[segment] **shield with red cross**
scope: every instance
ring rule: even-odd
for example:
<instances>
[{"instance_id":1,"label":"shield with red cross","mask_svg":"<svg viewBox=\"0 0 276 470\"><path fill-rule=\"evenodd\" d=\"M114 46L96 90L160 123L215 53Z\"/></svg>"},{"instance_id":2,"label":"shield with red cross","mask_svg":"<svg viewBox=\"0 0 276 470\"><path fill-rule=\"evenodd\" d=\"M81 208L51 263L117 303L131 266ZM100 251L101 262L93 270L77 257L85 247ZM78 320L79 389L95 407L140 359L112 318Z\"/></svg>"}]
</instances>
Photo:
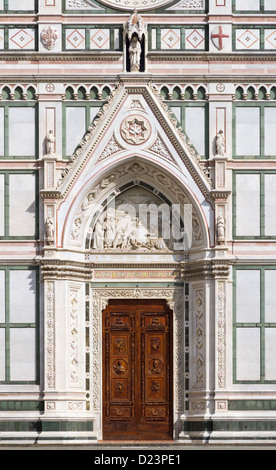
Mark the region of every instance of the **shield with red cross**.
<instances>
[{"instance_id":1,"label":"shield with red cross","mask_svg":"<svg viewBox=\"0 0 276 470\"><path fill-rule=\"evenodd\" d=\"M229 39L229 35L225 28L222 27L224 26L216 26L213 30L211 34L211 36L213 43L218 50L222 50L227 44Z\"/></svg>"}]
</instances>

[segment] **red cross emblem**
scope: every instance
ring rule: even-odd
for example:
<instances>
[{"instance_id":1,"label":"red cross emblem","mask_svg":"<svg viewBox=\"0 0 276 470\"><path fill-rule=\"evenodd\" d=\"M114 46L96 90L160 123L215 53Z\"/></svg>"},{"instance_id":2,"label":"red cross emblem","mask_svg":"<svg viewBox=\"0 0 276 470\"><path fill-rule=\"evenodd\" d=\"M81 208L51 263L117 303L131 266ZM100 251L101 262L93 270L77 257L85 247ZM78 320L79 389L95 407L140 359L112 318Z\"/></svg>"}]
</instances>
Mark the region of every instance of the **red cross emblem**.
<instances>
[{"instance_id":1,"label":"red cross emblem","mask_svg":"<svg viewBox=\"0 0 276 470\"><path fill-rule=\"evenodd\" d=\"M225 46L227 44L224 44L224 39L229 38L229 35L224 33L223 30L222 26L219 26L215 28L214 29L211 36L211 37L215 46L218 48L216 49L222 50Z\"/></svg>"}]
</instances>

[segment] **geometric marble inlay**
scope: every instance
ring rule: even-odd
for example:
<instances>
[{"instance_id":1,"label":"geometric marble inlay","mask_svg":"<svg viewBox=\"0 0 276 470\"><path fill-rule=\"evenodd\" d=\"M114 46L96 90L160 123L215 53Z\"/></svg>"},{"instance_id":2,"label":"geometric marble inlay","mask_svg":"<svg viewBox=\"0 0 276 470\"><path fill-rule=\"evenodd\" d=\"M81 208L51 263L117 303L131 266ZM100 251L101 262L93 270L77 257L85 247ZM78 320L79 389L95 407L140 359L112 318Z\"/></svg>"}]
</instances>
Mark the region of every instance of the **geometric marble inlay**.
<instances>
[{"instance_id":1,"label":"geometric marble inlay","mask_svg":"<svg viewBox=\"0 0 276 470\"><path fill-rule=\"evenodd\" d=\"M76 49L84 49L85 47L85 29L79 30L76 29L72 31L68 30L66 32L66 42L67 40L66 47L68 49L72 47Z\"/></svg>"},{"instance_id":2,"label":"geometric marble inlay","mask_svg":"<svg viewBox=\"0 0 276 470\"><path fill-rule=\"evenodd\" d=\"M28 47L26 46L30 46L27 48L34 48L34 31L32 30L29 31L21 29L19 30L15 30L17 31L15 34L11 35L14 31L14 30L10 31L10 39L9 37L10 45L9 43L11 49L15 46L13 44L15 44L18 48L23 49ZM32 46L29 45L32 44ZM11 42L13 43L12 45Z\"/></svg>"},{"instance_id":3,"label":"geometric marble inlay","mask_svg":"<svg viewBox=\"0 0 276 470\"><path fill-rule=\"evenodd\" d=\"M186 46L185 44L186 49L187 49L191 47L195 49L200 49L204 48L204 38L205 40L204 34L204 30L199 30L193 29L195 30L186 30Z\"/></svg>"},{"instance_id":4,"label":"geometric marble inlay","mask_svg":"<svg viewBox=\"0 0 276 470\"><path fill-rule=\"evenodd\" d=\"M265 49L269 49L276 48L276 30L273 30L271 33L271 30L265 30Z\"/></svg>"},{"instance_id":5,"label":"geometric marble inlay","mask_svg":"<svg viewBox=\"0 0 276 470\"><path fill-rule=\"evenodd\" d=\"M108 30L97 29L99 30L91 30L93 31L93 35L91 37L91 46L92 50L96 45L96 48L101 49L109 49L110 31L110 30L106 29Z\"/></svg>"},{"instance_id":6,"label":"geometric marble inlay","mask_svg":"<svg viewBox=\"0 0 276 470\"><path fill-rule=\"evenodd\" d=\"M180 49L180 30L176 29L172 30L173 29L166 29L162 30L163 34L161 38L161 49Z\"/></svg>"},{"instance_id":7,"label":"geometric marble inlay","mask_svg":"<svg viewBox=\"0 0 276 470\"><path fill-rule=\"evenodd\" d=\"M253 30L255 31L250 30L237 30L236 45L237 48L242 49L249 49L254 47L254 49L258 49L259 47L259 30ZM241 32L242 31L242 34L240 34Z\"/></svg>"}]
</instances>

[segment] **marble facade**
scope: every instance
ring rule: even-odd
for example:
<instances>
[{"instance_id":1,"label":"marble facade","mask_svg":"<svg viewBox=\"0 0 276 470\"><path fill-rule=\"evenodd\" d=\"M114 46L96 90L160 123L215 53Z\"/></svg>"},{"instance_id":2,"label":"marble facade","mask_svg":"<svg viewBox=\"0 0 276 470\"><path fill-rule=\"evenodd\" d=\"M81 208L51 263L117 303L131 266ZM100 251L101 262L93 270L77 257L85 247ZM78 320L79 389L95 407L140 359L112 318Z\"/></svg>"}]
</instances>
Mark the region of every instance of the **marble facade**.
<instances>
[{"instance_id":1,"label":"marble facade","mask_svg":"<svg viewBox=\"0 0 276 470\"><path fill-rule=\"evenodd\" d=\"M102 312L112 299L165 299L173 314L173 383L174 440L186 445L200 443L276 443L276 371L273 347L276 334L275 257L276 228L274 215L276 182L274 129L276 120L275 60L276 10L271 0L154 1L138 1L131 9L125 0L23 0L0 0L0 64L0 297L0 444L90 443L102 440L103 385L102 340ZM129 46L134 36L140 53Z\"/></svg>"}]
</instances>

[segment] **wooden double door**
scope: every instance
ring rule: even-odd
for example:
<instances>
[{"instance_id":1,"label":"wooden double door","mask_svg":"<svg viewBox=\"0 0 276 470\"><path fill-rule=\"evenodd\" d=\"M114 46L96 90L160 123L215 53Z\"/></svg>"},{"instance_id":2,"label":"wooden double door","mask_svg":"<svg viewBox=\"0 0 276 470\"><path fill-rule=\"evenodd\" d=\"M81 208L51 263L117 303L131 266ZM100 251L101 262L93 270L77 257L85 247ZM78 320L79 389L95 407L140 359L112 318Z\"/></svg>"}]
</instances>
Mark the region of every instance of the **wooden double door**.
<instances>
[{"instance_id":1,"label":"wooden double door","mask_svg":"<svg viewBox=\"0 0 276 470\"><path fill-rule=\"evenodd\" d=\"M172 313L164 300L150 301L135 300L131 301L115 301L110 301L108 308L103 312L103 391L104 395L103 408L103 439L108 440L167 440L172 439L173 424L172 389Z\"/></svg>"}]
</instances>

